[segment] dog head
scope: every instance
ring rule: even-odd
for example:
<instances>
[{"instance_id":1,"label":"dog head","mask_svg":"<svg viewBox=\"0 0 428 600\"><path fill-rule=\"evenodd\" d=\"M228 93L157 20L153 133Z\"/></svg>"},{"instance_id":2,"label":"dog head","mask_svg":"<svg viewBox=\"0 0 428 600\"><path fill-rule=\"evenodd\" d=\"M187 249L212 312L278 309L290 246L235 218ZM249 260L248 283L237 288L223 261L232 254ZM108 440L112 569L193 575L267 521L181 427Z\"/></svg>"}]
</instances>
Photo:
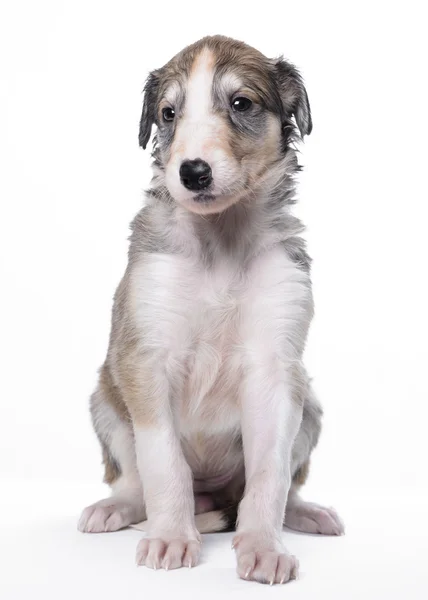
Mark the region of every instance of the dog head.
<instances>
[{"instance_id":1,"label":"dog head","mask_svg":"<svg viewBox=\"0 0 428 600\"><path fill-rule=\"evenodd\" d=\"M202 214L217 213L253 193L271 178L273 183L291 142L295 139L296 124L301 137L310 133L312 125L309 101L301 77L295 67L282 59L272 60L244 43L220 36L205 38L183 50L160 69L153 71L146 82L139 137L140 145L145 149L150 139L153 125L157 125L157 131L154 156L158 171L157 183L166 187L171 197L190 211Z\"/></svg>"}]
</instances>

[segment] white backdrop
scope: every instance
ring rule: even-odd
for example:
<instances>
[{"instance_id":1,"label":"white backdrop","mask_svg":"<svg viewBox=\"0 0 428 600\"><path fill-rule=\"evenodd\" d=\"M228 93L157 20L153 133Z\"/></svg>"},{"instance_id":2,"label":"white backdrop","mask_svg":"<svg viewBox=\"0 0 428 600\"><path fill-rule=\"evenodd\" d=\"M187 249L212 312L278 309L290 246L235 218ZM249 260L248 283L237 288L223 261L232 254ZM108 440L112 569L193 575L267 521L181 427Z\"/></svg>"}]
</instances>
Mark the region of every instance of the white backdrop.
<instances>
[{"instance_id":1,"label":"white backdrop","mask_svg":"<svg viewBox=\"0 0 428 600\"><path fill-rule=\"evenodd\" d=\"M404 525L418 532L417 504L428 493L426 476L428 401L427 381L428 296L427 275L427 125L426 30L422 2L214 2L138 2L21 0L2 4L0 16L0 205L0 362L1 366L0 481L6 484L7 526L39 512L35 505L69 516L71 526L84 504L99 498L82 494L70 503L51 505L52 494L98 484L101 477L100 452L90 425L87 403L107 347L112 296L126 264L128 224L142 203L142 192L150 182L150 154L139 149L137 139L144 81L150 69L159 67L184 46L207 34L220 33L242 39L271 56L283 54L298 66L305 79L313 113L314 130L301 148L302 172L296 214L305 220L312 263L316 313L307 350L307 363L325 410L324 432L314 457L308 495L334 503L341 497L348 520L352 523L353 507L344 498L382 498L382 507L400 496L411 519ZM125 541L131 563L136 534ZM8 598L21 592L11 583ZM50 590L46 579L39 589Z\"/></svg>"}]
</instances>

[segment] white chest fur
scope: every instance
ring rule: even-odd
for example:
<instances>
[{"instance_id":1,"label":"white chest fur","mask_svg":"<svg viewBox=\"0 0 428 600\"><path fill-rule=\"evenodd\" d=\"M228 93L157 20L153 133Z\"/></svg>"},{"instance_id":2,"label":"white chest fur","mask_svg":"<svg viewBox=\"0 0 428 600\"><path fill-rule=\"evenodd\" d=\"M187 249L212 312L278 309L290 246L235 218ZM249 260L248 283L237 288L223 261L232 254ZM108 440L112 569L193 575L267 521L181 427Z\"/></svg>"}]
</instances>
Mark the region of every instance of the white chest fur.
<instances>
[{"instance_id":1,"label":"white chest fur","mask_svg":"<svg viewBox=\"0 0 428 600\"><path fill-rule=\"evenodd\" d=\"M239 386L248 356L257 355L261 361L280 360L286 362L300 358L311 314L311 298L308 276L290 260L282 247L278 246L256 257L244 272L234 260L225 258L207 269L200 260L178 255L158 254L146 255L134 268L132 275L133 288L132 295L133 313L145 352L151 355L153 368L163 368L176 397L172 399L180 408L184 431L214 433L237 427Z\"/></svg>"}]
</instances>

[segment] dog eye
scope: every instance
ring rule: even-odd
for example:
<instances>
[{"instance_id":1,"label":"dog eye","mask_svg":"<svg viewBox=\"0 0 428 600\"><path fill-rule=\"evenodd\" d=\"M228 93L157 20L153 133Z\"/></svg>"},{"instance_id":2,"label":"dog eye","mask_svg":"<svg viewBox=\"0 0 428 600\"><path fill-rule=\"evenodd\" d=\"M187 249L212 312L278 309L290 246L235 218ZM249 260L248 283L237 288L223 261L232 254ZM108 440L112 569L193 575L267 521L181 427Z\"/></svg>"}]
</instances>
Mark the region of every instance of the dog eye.
<instances>
[{"instance_id":1,"label":"dog eye","mask_svg":"<svg viewBox=\"0 0 428 600\"><path fill-rule=\"evenodd\" d=\"M168 122L173 121L173 120L175 116L175 111L170 107L165 107L162 111L163 120Z\"/></svg>"},{"instance_id":2,"label":"dog eye","mask_svg":"<svg viewBox=\"0 0 428 600\"><path fill-rule=\"evenodd\" d=\"M252 105L252 101L249 99L245 97L236 97L232 102L232 109L238 112L243 112L248 110Z\"/></svg>"}]
</instances>

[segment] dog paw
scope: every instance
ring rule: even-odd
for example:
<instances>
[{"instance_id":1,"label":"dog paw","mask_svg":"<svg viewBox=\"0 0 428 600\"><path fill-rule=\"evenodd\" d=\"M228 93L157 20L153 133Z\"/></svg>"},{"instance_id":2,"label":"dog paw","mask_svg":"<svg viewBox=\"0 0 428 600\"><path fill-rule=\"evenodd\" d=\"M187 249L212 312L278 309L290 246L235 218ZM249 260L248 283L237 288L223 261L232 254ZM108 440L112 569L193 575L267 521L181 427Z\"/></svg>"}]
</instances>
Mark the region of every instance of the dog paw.
<instances>
[{"instance_id":1,"label":"dog paw","mask_svg":"<svg viewBox=\"0 0 428 600\"><path fill-rule=\"evenodd\" d=\"M297 578L299 565L297 559L291 555L274 543L268 544L264 541L258 541L257 537L252 533L243 533L235 536L232 546L236 550L237 560L237 570L239 577L246 580L250 580L272 585L275 584L282 584Z\"/></svg>"},{"instance_id":2,"label":"dog paw","mask_svg":"<svg viewBox=\"0 0 428 600\"><path fill-rule=\"evenodd\" d=\"M144 565L155 570L162 568L166 570L174 569L182 567L193 567L197 565L200 555L201 545L198 534L193 537L174 537L144 538L138 543L136 559L137 565Z\"/></svg>"},{"instance_id":3,"label":"dog paw","mask_svg":"<svg viewBox=\"0 0 428 600\"><path fill-rule=\"evenodd\" d=\"M344 526L340 518L335 510L331 508L327 508L311 503L301 501L297 504L287 509L284 524L291 529L303 532L326 535L335 535L339 536L344 534Z\"/></svg>"},{"instance_id":4,"label":"dog paw","mask_svg":"<svg viewBox=\"0 0 428 600\"><path fill-rule=\"evenodd\" d=\"M136 511L136 507L129 503L112 499L104 499L84 509L78 523L78 530L87 533L96 533L117 531L131 524L137 518Z\"/></svg>"}]
</instances>

